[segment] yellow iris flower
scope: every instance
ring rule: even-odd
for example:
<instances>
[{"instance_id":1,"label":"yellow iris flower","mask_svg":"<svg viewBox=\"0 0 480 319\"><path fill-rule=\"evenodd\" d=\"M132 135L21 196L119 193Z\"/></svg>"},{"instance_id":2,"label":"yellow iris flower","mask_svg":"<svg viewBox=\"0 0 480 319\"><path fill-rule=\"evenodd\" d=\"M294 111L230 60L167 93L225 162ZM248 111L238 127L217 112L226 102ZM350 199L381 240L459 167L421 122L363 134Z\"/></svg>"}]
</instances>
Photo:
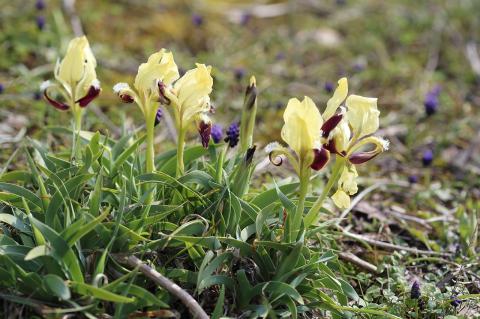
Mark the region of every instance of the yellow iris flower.
<instances>
[{"instance_id":1,"label":"yellow iris flower","mask_svg":"<svg viewBox=\"0 0 480 319\"><path fill-rule=\"evenodd\" d=\"M57 63L55 71L55 77L63 86L70 96L73 94L77 99L84 96L97 78L95 70L97 64L86 37L83 36L72 39L69 43L66 54L62 61Z\"/></svg>"},{"instance_id":2,"label":"yellow iris flower","mask_svg":"<svg viewBox=\"0 0 480 319\"><path fill-rule=\"evenodd\" d=\"M344 209L350 207L350 195L354 195L358 189L356 181L358 175L354 165L363 163L369 160L388 149L388 141L376 136L372 136L379 128L379 112L377 108L377 99L355 95L351 95L347 97L347 86L346 79L344 84L340 83L331 100L335 100L335 104L330 107L326 106L331 115L337 110L336 105L340 105L345 100L346 110L339 124L330 133L325 144L328 146L329 150L347 159L338 181L338 188L332 199L337 206ZM365 147L373 148L372 150L364 151Z\"/></svg>"},{"instance_id":3,"label":"yellow iris flower","mask_svg":"<svg viewBox=\"0 0 480 319\"><path fill-rule=\"evenodd\" d=\"M142 63L139 67L134 83L135 91L126 83L117 83L113 89L121 98L124 102L131 103L135 101L139 106L145 116L147 121L153 121L157 107L157 103L161 94L159 86L160 83L165 86L171 86L173 82L179 78L179 72L172 53L163 49L150 55L146 63Z\"/></svg>"}]
</instances>

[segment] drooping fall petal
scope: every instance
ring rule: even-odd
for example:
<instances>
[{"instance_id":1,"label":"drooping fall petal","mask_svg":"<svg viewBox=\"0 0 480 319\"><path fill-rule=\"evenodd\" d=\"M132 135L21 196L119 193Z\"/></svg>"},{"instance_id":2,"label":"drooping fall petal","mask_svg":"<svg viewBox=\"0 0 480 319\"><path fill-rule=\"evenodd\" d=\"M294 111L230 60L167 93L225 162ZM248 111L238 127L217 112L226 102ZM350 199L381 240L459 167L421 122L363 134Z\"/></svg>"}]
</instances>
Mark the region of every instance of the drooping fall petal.
<instances>
[{"instance_id":1,"label":"drooping fall petal","mask_svg":"<svg viewBox=\"0 0 480 319\"><path fill-rule=\"evenodd\" d=\"M94 80L87 93L85 96L76 101L76 103L79 103L80 107L85 107L93 100L97 97L98 97L101 91L100 84L98 80Z\"/></svg>"},{"instance_id":2,"label":"drooping fall petal","mask_svg":"<svg viewBox=\"0 0 480 319\"><path fill-rule=\"evenodd\" d=\"M369 136L371 137L364 138L354 145L350 151L348 157L349 162L353 164L361 164L366 162L388 149L389 145L389 141L379 137L373 136ZM373 146L373 150L367 150L369 151L361 150L367 147L370 147Z\"/></svg>"},{"instance_id":3,"label":"drooping fall petal","mask_svg":"<svg viewBox=\"0 0 480 319\"><path fill-rule=\"evenodd\" d=\"M330 158L330 153L327 149L323 148L319 149L315 149L313 150L314 154L314 158L312 164L309 166L313 169L318 171L319 170L323 168L328 162Z\"/></svg>"},{"instance_id":4,"label":"drooping fall petal","mask_svg":"<svg viewBox=\"0 0 480 319\"><path fill-rule=\"evenodd\" d=\"M212 124L210 119L206 115L202 115L198 121L198 129L200 137L201 137L202 145L204 148L208 148L209 142L210 141Z\"/></svg>"}]
</instances>

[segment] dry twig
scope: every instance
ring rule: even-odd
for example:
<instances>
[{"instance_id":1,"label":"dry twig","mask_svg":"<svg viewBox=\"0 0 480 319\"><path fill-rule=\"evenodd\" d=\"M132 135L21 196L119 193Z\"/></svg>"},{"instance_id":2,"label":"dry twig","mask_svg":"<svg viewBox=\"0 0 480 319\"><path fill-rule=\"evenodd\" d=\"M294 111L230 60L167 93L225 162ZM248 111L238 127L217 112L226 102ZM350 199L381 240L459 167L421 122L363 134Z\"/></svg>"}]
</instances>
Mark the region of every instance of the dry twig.
<instances>
[{"instance_id":1,"label":"dry twig","mask_svg":"<svg viewBox=\"0 0 480 319\"><path fill-rule=\"evenodd\" d=\"M178 298L189 310L194 318L201 319L208 319L209 317L203 309L193 297L180 287L176 284L158 272L154 269L143 263L141 260L134 256L129 256L124 255L117 257L117 260L122 263L128 264L131 268L137 268L141 272L147 277L153 281L158 285L166 290Z\"/></svg>"}]
</instances>

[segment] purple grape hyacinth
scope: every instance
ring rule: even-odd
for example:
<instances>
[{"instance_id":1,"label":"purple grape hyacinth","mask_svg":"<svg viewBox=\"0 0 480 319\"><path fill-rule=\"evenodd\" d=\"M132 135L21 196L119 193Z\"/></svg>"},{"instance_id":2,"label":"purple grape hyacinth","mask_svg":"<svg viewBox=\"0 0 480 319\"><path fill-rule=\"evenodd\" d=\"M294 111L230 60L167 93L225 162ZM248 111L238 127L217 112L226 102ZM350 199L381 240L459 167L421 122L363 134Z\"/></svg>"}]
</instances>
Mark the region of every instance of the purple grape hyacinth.
<instances>
[{"instance_id":1,"label":"purple grape hyacinth","mask_svg":"<svg viewBox=\"0 0 480 319\"><path fill-rule=\"evenodd\" d=\"M226 131L226 137L224 141L229 143L229 146L232 148L236 146L238 144L239 140L239 131L240 133L239 123L235 122L231 124Z\"/></svg>"},{"instance_id":2,"label":"purple grape hyacinth","mask_svg":"<svg viewBox=\"0 0 480 319\"><path fill-rule=\"evenodd\" d=\"M237 81L239 81L244 77L246 72L244 68L240 67L238 67L234 69L234 76Z\"/></svg>"},{"instance_id":3,"label":"purple grape hyacinth","mask_svg":"<svg viewBox=\"0 0 480 319\"><path fill-rule=\"evenodd\" d=\"M428 117L429 116L435 114L437 110L439 102L439 96L441 91L441 87L438 85L428 92L427 93L425 97L424 102L425 111Z\"/></svg>"},{"instance_id":4,"label":"purple grape hyacinth","mask_svg":"<svg viewBox=\"0 0 480 319\"><path fill-rule=\"evenodd\" d=\"M410 175L408 178L408 180L410 184L414 184L418 183L418 179L419 180L417 175Z\"/></svg>"},{"instance_id":5,"label":"purple grape hyacinth","mask_svg":"<svg viewBox=\"0 0 480 319\"><path fill-rule=\"evenodd\" d=\"M211 136L213 140L215 143L219 143L222 140L223 136L223 130L222 126L218 124L214 124L211 129Z\"/></svg>"},{"instance_id":6,"label":"purple grape hyacinth","mask_svg":"<svg viewBox=\"0 0 480 319\"><path fill-rule=\"evenodd\" d=\"M45 1L43 0L37 0L35 5L36 9L40 11L44 9L45 9L46 5L45 6Z\"/></svg>"},{"instance_id":7,"label":"purple grape hyacinth","mask_svg":"<svg viewBox=\"0 0 480 319\"><path fill-rule=\"evenodd\" d=\"M46 21L44 16L37 16L36 21L37 28L40 30L43 30L45 26Z\"/></svg>"},{"instance_id":8,"label":"purple grape hyacinth","mask_svg":"<svg viewBox=\"0 0 480 319\"><path fill-rule=\"evenodd\" d=\"M422 157L422 163L424 167L430 166L433 161L433 151L429 149L428 149L424 151Z\"/></svg>"},{"instance_id":9,"label":"purple grape hyacinth","mask_svg":"<svg viewBox=\"0 0 480 319\"><path fill-rule=\"evenodd\" d=\"M159 107L156 113L155 120L155 124L153 125L157 126L160 122L163 116L163 112L161 108Z\"/></svg>"},{"instance_id":10,"label":"purple grape hyacinth","mask_svg":"<svg viewBox=\"0 0 480 319\"><path fill-rule=\"evenodd\" d=\"M420 285L418 281L416 279L412 285L410 295L411 299L419 299L421 295L420 289Z\"/></svg>"},{"instance_id":11,"label":"purple grape hyacinth","mask_svg":"<svg viewBox=\"0 0 480 319\"><path fill-rule=\"evenodd\" d=\"M325 82L324 87L325 91L328 93L332 93L334 89L334 84L331 82Z\"/></svg>"},{"instance_id":12,"label":"purple grape hyacinth","mask_svg":"<svg viewBox=\"0 0 480 319\"><path fill-rule=\"evenodd\" d=\"M193 14L192 17L192 23L196 26L198 27L202 25L204 21L203 22L203 17L201 15L197 14Z\"/></svg>"}]
</instances>

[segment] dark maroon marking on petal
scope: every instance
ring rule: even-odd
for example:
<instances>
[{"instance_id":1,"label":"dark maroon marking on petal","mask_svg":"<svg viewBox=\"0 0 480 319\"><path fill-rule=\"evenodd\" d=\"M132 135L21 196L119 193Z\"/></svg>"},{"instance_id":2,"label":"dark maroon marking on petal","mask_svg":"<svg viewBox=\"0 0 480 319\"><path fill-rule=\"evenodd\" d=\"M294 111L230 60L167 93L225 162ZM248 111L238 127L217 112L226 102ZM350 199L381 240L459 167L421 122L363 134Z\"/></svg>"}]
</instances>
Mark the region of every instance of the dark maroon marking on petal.
<instances>
[{"instance_id":1,"label":"dark maroon marking on petal","mask_svg":"<svg viewBox=\"0 0 480 319\"><path fill-rule=\"evenodd\" d=\"M313 169L318 171L319 170L323 168L328 162L330 158L330 153L327 149L323 148L321 149L313 149L314 154L314 158L313 163L309 166Z\"/></svg>"},{"instance_id":2,"label":"dark maroon marking on petal","mask_svg":"<svg viewBox=\"0 0 480 319\"><path fill-rule=\"evenodd\" d=\"M51 105L60 110L64 111L69 109L70 108L69 105L66 104L55 100L49 97L47 93L47 90L44 90L44 96Z\"/></svg>"},{"instance_id":3,"label":"dark maroon marking on petal","mask_svg":"<svg viewBox=\"0 0 480 319\"><path fill-rule=\"evenodd\" d=\"M120 94L119 96L121 100L125 103L132 103L134 102L134 98L131 96L127 94Z\"/></svg>"},{"instance_id":4,"label":"dark maroon marking on petal","mask_svg":"<svg viewBox=\"0 0 480 319\"><path fill-rule=\"evenodd\" d=\"M170 99L166 97L165 93L166 87L166 86L163 82L159 81L158 83L159 95L159 102L160 102L165 105L169 105L170 103Z\"/></svg>"},{"instance_id":5,"label":"dark maroon marking on petal","mask_svg":"<svg viewBox=\"0 0 480 319\"><path fill-rule=\"evenodd\" d=\"M324 144L323 147L324 148L332 153L337 154L338 154L338 151L336 150L335 143L333 139L332 139L327 142L329 143Z\"/></svg>"},{"instance_id":6,"label":"dark maroon marking on petal","mask_svg":"<svg viewBox=\"0 0 480 319\"><path fill-rule=\"evenodd\" d=\"M93 100L97 97L98 97L101 91L101 88L97 86L91 85L86 95L75 102L78 103L79 103L80 107L85 107Z\"/></svg>"},{"instance_id":7,"label":"dark maroon marking on petal","mask_svg":"<svg viewBox=\"0 0 480 319\"><path fill-rule=\"evenodd\" d=\"M337 113L331 117L325 122L323 124L321 128L322 133L322 137L327 138L330 133L333 129L335 129L342 119L343 117L343 113Z\"/></svg>"},{"instance_id":8,"label":"dark maroon marking on petal","mask_svg":"<svg viewBox=\"0 0 480 319\"><path fill-rule=\"evenodd\" d=\"M210 142L211 130L211 123L206 123L202 121L199 125L199 133L201 138L202 144L202 145L204 148L208 148L209 140Z\"/></svg>"},{"instance_id":9,"label":"dark maroon marking on petal","mask_svg":"<svg viewBox=\"0 0 480 319\"><path fill-rule=\"evenodd\" d=\"M281 156L278 156L274 158L272 158L272 153L274 152L270 152L269 155L269 159L272 164L276 166L281 166L283 162L283 160ZM275 162L275 158L276 160L278 157L279 161Z\"/></svg>"},{"instance_id":10,"label":"dark maroon marking on petal","mask_svg":"<svg viewBox=\"0 0 480 319\"><path fill-rule=\"evenodd\" d=\"M355 164L361 164L366 162L372 159L378 155L380 153L378 152L373 151L369 151L367 152L361 152L352 154L348 159L350 163Z\"/></svg>"}]
</instances>

